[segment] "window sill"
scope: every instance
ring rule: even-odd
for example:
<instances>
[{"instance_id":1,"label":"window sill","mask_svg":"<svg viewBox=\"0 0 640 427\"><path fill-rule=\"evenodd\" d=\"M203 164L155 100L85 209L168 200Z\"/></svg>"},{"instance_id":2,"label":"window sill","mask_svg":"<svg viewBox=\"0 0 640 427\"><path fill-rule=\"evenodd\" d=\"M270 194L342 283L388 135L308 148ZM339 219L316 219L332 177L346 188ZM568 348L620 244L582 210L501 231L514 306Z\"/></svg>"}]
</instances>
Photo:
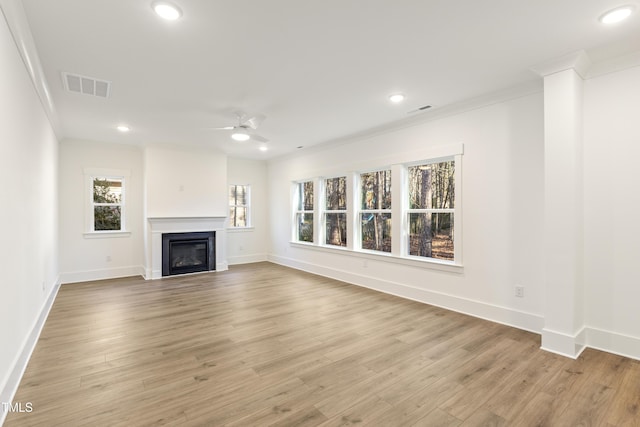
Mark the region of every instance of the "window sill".
<instances>
[{"instance_id":1,"label":"window sill","mask_svg":"<svg viewBox=\"0 0 640 427\"><path fill-rule=\"evenodd\" d=\"M87 232L83 233L84 238L87 239L113 238L118 238L129 237L131 234L131 232L125 231L94 231L92 232Z\"/></svg>"},{"instance_id":2,"label":"window sill","mask_svg":"<svg viewBox=\"0 0 640 427\"><path fill-rule=\"evenodd\" d=\"M249 232L253 232L255 229L255 227L251 226L247 227L227 227L227 231L229 232L236 233Z\"/></svg>"},{"instance_id":3,"label":"window sill","mask_svg":"<svg viewBox=\"0 0 640 427\"><path fill-rule=\"evenodd\" d=\"M416 257L401 257L393 255L389 253L377 253L373 251L367 251L353 250L343 247L324 245L320 246L312 243L306 243L302 242L290 241L290 246L295 247L320 251L328 253L340 253L340 255L344 255L362 259L366 259L397 264L401 264L413 267L442 271L461 274L465 271L463 265L455 264L452 262L433 259L423 259Z\"/></svg>"}]
</instances>

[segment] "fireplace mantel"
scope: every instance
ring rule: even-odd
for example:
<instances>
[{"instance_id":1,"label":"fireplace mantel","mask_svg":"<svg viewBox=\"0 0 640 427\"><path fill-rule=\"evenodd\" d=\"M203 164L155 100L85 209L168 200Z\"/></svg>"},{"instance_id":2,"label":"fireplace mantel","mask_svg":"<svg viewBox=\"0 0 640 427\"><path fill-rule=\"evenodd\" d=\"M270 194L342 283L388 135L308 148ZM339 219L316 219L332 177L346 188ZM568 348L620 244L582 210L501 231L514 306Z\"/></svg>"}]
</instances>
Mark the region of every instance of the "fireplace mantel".
<instances>
[{"instance_id":1,"label":"fireplace mantel","mask_svg":"<svg viewBox=\"0 0 640 427\"><path fill-rule=\"evenodd\" d=\"M225 230L227 217L147 217L147 258L146 279L158 279L162 278L162 233L178 233L212 231L216 231L216 271L224 271L228 269L228 264L226 256L226 233L222 232Z\"/></svg>"}]
</instances>

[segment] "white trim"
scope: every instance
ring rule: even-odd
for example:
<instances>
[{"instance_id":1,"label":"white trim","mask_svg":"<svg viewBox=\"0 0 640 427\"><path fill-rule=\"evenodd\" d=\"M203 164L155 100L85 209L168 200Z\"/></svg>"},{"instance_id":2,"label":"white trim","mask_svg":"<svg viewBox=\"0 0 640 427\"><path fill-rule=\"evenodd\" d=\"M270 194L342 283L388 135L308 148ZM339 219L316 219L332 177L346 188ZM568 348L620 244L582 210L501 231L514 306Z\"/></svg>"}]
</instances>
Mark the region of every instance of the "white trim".
<instances>
[{"instance_id":1,"label":"white trim","mask_svg":"<svg viewBox=\"0 0 640 427\"><path fill-rule=\"evenodd\" d=\"M420 288L396 282L387 281L372 277L301 261L291 258L269 255L269 261L281 265L304 271L389 294L458 312L502 324L540 334L544 323L543 317L535 314L464 298Z\"/></svg>"},{"instance_id":2,"label":"white trim","mask_svg":"<svg viewBox=\"0 0 640 427\"><path fill-rule=\"evenodd\" d=\"M374 137L391 133L438 120L443 118L457 115L532 95L543 92L543 79L533 79L524 83L488 93L449 105L441 106L434 105L433 108L421 114L412 115L407 118L360 132L330 140L318 145L305 148L305 153L309 155L330 150L338 146L343 146L360 142ZM269 160L269 162L286 160L297 157L299 152L292 152Z\"/></svg>"},{"instance_id":3,"label":"white trim","mask_svg":"<svg viewBox=\"0 0 640 427\"><path fill-rule=\"evenodd\" d=\"M61 283L65 284L109 279L136 276L144 276L145 272L143 266L140 265L136 266L130 266L111 268L65 272L60 272Z\"/></svg>"},{"instance_id":4,"label":"white trim","mask_svg":"<svg viewBox=\"0 0 640 427\"><path fill-rule=\"evenodd\" d=\"M251 226L247 227L227 227L226 231L232 233L252 232L255 231L255 227Z\"/></svg>"},{"instance_id":5,"label":"white trim","mask_svg":"<svg viewBox=\"0 0 640 427\"><path fill-rule=\"evenodd\" d=\"M83 234L84 238L90 239L103 238L109 238L130 237L132 232L126 231L114 231L106 230L104 231L98 231L84 232Z\"/></svg>"},{"instance_id":6,"label":"white trim","mask_svg":"<svg viewBox=\"0 0 640 427\"><path fill-rule=\"evenodd\" d=\"M586 79L590 79L625 70L640 66L640 51L636 51L631 53L597 62L592 65L587 74Z\"/></svg>"},{"instance_id":7,"label":"white trim","mask_svg":"<svg viewBox=\"0 0 640 427\"><path fill-rule=\"evenodd\" d=\"M127 227L128 211L126 198L127 188L129 184L131 174L130 170L103 168L85 167L83 170L85 186L85 231L84 236L90 238L95 233L100 234L104 233L104 237L123 237L116 234L118 233L127 233ZM121 200L119 204L112 204L115 206L120 206L121 212L121 229L117 230L95 231L95 226L94 209L95 205L94 201L94 178L103 177L122 180L121 196Z\"/></svg>"},{"instance_id":8,"label":"white trim","mask_svg":"<svg viewBox=\"0 0 640 427\"><path fill-rule=\"evenodd\" d=\"M356 170L351 167L345 168L350 170L345 173L344 169L325 174L321 173L315 177L292 181L290 198L292 215L290 243L303 243L326 248L333 246L325 243L326 228L325 224L327 211L325 207L325 176L347 177L347 249L361 253L376 253L393 256L397 260L418 259L423 258L425 262L457 266L462 267L462 170L463 143L458 143L444 146L439 146L413 152L412 156L407 157L407 153L401 153L393 157L386 157L385 160L394 159L389 166ZM456 196L454 208L450 209L407 210L407 199L408 167L423 164L433 164L451 161L455 164L454 176ZM408 212L452 213L454 218L453 240L454 244L454 261L450 262L432 258L410 256L408 248L408 233L409 227ZM391 192L394 196L390 209L362 209L362 175L381 172L391 171ZM389 214L392 222L391 231L391 252L368 250L362 248L362 214ZM312 243L298 240L298 218L299 214L312 214L314 222ZM300 204L299 189L301 183L312 182L314 187L314 212L298 210Z\"/></svg>"},{"instance_id":9,"label":"white trim","mask_svg":"<svg viewBox=\"0 0 640 427\"><path fill-rule=\"evenodd\" d=\"M35 348L51 309L57 296L60 286L60 279L56 280L42 306L40 312L33 325L30 332L25 339L11 369L8 377L3 387L0 391L0 402L10 403L14 398L29 361ZM0 426L4 423L7 413L0 408Z\"/></svg>"},{"instance_id":10,"label":"white trim","mask_svg":"<svg viewBox=\"0 0 640 427\"><path fill-rule=\"evenodd\" d=\"M541 349L567 357L574 359L577 359L587 346L585 342L585 330L584 328L572 335L546 328L542 328L542 338Z\"/></svg>"},{"instance_id":11,"label":"white trim","mask_svg":"<svg viewBox=\"0 0 640 427\"><path fill-rule=\"evenodd\" d=\"M245 187L245 194L246 204L239 204L237 205L229 203L229 208L234 208L243 207L246 209L245 214L245 220L246 226L234 226L230 224L231 220L231 217L229 217L229 222L227 226L228 229L240 229L253 228L252 216L251 197L251 184L228 184L229 189L230 191L230 187Z\"/></svg>"},{"instance_id":12,"label":"white trim","mask_svg":"<svg viewBox=\"0 0 640 427\"><path fill-rule=\"evenodd\" d=\"M586 77L591 66L591 62L588 56L584 50L570 53L558 58L555 58L533 67L532 70L541 76L544 77L560 72L572 69L583 79Z\"/></svg>"},{"instance_id":13,"label":"white trim","mask_svg":"<svg viewBox=\"0 0 640 427\"><path fill-rule=\"evenodd\" d=\"M258 254L254 254L238 256L228 257L228 265L233 265L246 264L251 263L264 262L268 260L267 253L260 253Z\"/></svg>"},{"instance_id":14,"label":"white trim","mask_svg":"<svg viewBox=\"0 0 640 427\"><path fill-rule=\"evenodd\" d=\"M585 327L587 347L604 351L622 356L640 360L640 337L636 337L591 327Z\"/></svg>"},{"instance_id":15,"label":"white trim","mask_svg":"<svg viewBox=\"0 0 640 427\"><path fill-rule=\"evenodd\" d=\"M328 245L319 246L311 243L291 241L288 244L292 247L322 251L326 253L337 253L334 251L339 251L339 255L350 256L357 258L407 265L413 267L443 271L459 274L464 273L464 266L441 260L431 258L417 257L399 257L387 252L364 250L353 250L343 247Z\"/></svg>"},{"instance_id":16,"label":"white trim","mask_svg":"<svg viewBox=\"0 0 640 427\"><path fill-rule=\"evenodd\" d=\"M216 259L216 265L215 270L209 272L218 272L228 270L228 263L226 251L227 227L226 228L227 216L218 216L214 217L148 217L146 249L147 252L145 258L147 263L144 272L144 276L146 280L162 279L162 233L177 233L211 231L215 231L216 247L215 253Z\"/></svg>"},{"instance_id":17,"label":"white trim","mask_svg":"<svg viewBox=\"0 0 640 427\"><path fill-rule=\"evenodd\" d=\"M21 1L17 0L0 0L0 11L7 23L17 49L22 59L26 70L29 75L40 102L58 141L61 140L62 133L59 118L51 96L49 88L33 38L28 20Z\"/></svg>"}]
</instances>

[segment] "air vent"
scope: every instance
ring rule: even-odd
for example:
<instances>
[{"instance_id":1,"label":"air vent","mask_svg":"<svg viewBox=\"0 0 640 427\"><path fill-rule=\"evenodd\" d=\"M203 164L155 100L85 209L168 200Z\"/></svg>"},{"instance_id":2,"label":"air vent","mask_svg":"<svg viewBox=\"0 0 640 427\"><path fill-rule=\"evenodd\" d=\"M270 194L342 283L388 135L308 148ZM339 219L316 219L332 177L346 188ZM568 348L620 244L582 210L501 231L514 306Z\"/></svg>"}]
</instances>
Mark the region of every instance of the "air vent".
<instances>
[{"instance_id":1,"label":"air vent","mask_svg":"<svg viewBox=\"0 0 640 427\"><path fill-rule=\"evenodd\" d=\"M110 96L110 90L111 82L81 75L64 72L62 74L65 89L70 92L106 98Z\"/></svg>"},{"instance_id":2,"label":"air vent","mask_svg":"<svg viewBox=\"0 0 640 427\"><path fill-rule=\"evenodd\" d=\"M420 107L414 110L408 112L407 114L410 114L426 110L432 108L432 106L430 105L427 105Z\"/></svg>"}]
</instances>

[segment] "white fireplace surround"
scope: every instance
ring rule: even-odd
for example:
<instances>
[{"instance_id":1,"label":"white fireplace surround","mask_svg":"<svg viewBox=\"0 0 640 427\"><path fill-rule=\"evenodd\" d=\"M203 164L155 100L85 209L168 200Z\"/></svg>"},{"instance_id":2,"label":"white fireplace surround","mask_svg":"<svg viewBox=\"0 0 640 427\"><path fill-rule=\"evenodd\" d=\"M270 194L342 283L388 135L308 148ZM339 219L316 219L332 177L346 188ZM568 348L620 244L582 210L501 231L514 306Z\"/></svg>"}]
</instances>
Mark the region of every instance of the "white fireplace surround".
<instances>
[{"instance_id":1,"label":"white fireplace surround","mask_svg":"<svg viewBox=\"0 0 640 427\"><path fill-rule=\"evenodd\" d=\"M228 265L226 251L226 236L225 229L227 217L148 217L148 229L147 246L148 250L147 259L148 264L145 273L145 279L162 279L162 233L202 232L215 231L215 239L216 247L215 251L216 271L223 271L228 270Z\"/></svg>"}]
</instances>

